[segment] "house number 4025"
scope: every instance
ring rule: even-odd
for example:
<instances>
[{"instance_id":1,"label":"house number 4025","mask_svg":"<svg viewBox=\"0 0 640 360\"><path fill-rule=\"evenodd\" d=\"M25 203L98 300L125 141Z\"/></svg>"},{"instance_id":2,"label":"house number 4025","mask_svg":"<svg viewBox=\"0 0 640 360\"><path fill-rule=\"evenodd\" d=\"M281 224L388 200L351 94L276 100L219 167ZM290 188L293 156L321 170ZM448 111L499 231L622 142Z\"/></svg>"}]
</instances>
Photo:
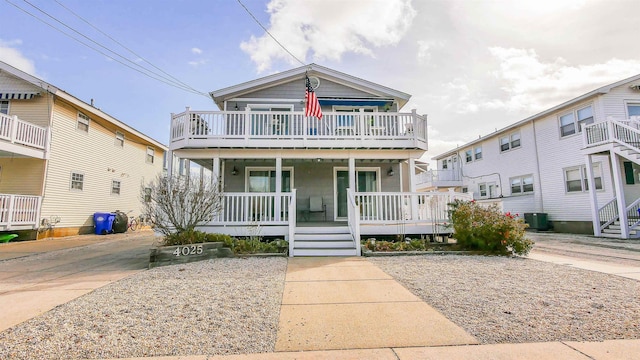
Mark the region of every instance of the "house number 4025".
<instances>
[{"instance_id":1,"label":"house number 4025","mask_svg":"<svg viewBox=\"0 0 640 360\"><path fill-rule=\"evenodd\" d=\"M199 255L203 253L203 246L201 245L191 245L189 246L177 247L175 251L172 253L177 257L182 256L195 255Z\"/></svg>"}]
</instances>

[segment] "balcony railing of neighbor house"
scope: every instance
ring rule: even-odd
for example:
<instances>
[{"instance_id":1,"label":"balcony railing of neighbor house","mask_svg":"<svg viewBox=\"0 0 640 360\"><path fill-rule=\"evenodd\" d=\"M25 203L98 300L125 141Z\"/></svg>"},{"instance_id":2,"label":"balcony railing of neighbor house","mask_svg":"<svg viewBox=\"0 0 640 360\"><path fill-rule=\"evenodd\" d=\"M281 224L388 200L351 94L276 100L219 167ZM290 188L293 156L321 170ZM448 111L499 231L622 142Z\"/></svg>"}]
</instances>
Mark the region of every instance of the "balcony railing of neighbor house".
<instances>
[{"instance_id":1,"label":"balcony railing of neighbor house","mask_svg":"<svg viewBox=\"0 0 640 360\"><path fill-rule=\"evenodd\" d=\"M457 170L451 170L447 169L435 170L431 169L416 175L417 184L425 186L433 186L439 183L452 182L457 182L462 181L462 176L461 171Z\"/></svg>"},{"instance_id":2,"label":"balcony railing of neighbor house","mask_svg":"<svg viewBox=\"0 0 640 360\"><path fill-rule=\"evenodd\" d=\"M607 120L588 125L584 128L583 135L583 140L585 147L593 147L613 142L617 142L636 149L640 150L640 122L635 119L624 120L608 119Z\"/></svg>"},{"instance_id":3,"label":"balcony railing of neighbor house","mask_svg":"<svg viewBox=\"0 0 640 360\"><path fill-rule=\"evenodd\" d=\"M41 197L39 196L4 194L0 194L0 228L5 230L18 229L34 228L38 225L38 221L41 201Z\"/></svg>"},{"instance_id":4,"label":"balcony railing of neighbor house","mask_svg":"<svg viewBox=\"0 0 640 360\"><path fill-rule=\"evenodd\" d=\"M410 113L365 112L355 113L329 112L323 113L323 118L306 117L303 112L236 111L188 111L172 115L170 138L171 143L181 143L177 146L186 146L199 140L223 140L227 140L232 145L240 141L245 145L250 145L252 140L278 140L278 145L287 146L286 140L290 141L291 146L296 146L294 141L307 140L365 139L408 140L426 144L427 140L427 118L414 112Z\"/></svg>"},{"instance_id":5,"label":"balcony railing of neighbor house","mask_svg":"<svg viewBox=\"0 0 640 360\"><path fill-rule=\"evenodd\" d=\"M40 126L21 120L16 116L11 116L0 114L0 138L9 142L23 145L46 151L48 135L48 128Z\"/></svg>"}]
</instances>

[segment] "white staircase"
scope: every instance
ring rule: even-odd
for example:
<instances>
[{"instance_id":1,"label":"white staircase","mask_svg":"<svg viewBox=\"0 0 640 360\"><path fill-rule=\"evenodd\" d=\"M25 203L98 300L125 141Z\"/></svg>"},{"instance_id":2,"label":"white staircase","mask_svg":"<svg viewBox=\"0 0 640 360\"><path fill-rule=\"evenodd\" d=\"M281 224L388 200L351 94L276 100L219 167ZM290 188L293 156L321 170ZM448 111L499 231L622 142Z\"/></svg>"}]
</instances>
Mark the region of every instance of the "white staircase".
<instances>
[{"instance_id":1,"label":"white staircase","mask_svg":"<svg viewBox=\"0 0 640 360\"><path fill-rule=\"evenodd\" d=\"M615 221L615 222L604 229L602 231L601 235L602 237L613 238L618 238L618 240L621 236L621 228L620 223L619 221ZM630 229L629 232L629 237L632 238L636 238L640 237L640 234L637 229Z\"/></svg>"},{"instance_id":2,"label":"white staircase","mask_svg":"<svg viewBox=\"0 0 640 360\"><path fill-rule=\"evenodd\" d=\"M347 226L341 226L339 227L296 227L294 240L293 257L302 256L358 256L352 237Z\"/></svg>"}]
</instances>

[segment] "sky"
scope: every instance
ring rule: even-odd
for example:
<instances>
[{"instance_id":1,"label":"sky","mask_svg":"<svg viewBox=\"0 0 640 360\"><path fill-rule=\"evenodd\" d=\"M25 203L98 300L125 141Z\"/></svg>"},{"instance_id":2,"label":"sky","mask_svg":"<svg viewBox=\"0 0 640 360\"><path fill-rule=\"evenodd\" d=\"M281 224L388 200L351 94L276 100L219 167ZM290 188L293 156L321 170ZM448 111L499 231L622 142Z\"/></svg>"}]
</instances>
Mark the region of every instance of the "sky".
<instances>
[{"instance_id":1,"label":"sky","mask_svg":"<svg viewBox=\"0 0 640 360\"><path fill-rule=\"evenodd\" d=\"M93 99L96 107L163 143L168 145L170 114L182 112L188 106L195 110L218 110L206 93L300 66L304 63L315 63L410 94L412 98L402 111L429 115L429 148L425 160L597 88L640 73L640 48L636 47L638 35L637 16L640 11L640 0L348 0L181 0L0 0L2 27L0 34L0 59L46 81L88 103ZM134 70L138 64L168 75L197 91L186 91L153 79ZM295 58L282 49L246 11L243 5ZM100 51L95 51L53 28L60 29ZM122 56L113 55L103 46Z\"/></svg>"}]
</instances>

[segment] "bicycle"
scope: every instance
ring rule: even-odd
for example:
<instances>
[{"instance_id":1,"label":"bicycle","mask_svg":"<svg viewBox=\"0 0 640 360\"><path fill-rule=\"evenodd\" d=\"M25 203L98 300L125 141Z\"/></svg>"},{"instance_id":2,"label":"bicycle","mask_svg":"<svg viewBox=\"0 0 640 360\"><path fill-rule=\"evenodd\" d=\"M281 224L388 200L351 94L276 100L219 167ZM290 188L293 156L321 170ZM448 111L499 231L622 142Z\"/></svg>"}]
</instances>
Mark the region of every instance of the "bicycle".
<instances>
[{"instance_id":1,"label":"bicycle","mask_svg":"<svg viewBox=\"0 0 640 360\"><path fill-rule=\"evenodd\" d=\"M135 231L141 228L142 226L140 221L139 218L138 218L134 216L128 216L128 221L127 230ZM129 211L127 214L132 212L133 211Z\"/></svg>"}]
</instances>

